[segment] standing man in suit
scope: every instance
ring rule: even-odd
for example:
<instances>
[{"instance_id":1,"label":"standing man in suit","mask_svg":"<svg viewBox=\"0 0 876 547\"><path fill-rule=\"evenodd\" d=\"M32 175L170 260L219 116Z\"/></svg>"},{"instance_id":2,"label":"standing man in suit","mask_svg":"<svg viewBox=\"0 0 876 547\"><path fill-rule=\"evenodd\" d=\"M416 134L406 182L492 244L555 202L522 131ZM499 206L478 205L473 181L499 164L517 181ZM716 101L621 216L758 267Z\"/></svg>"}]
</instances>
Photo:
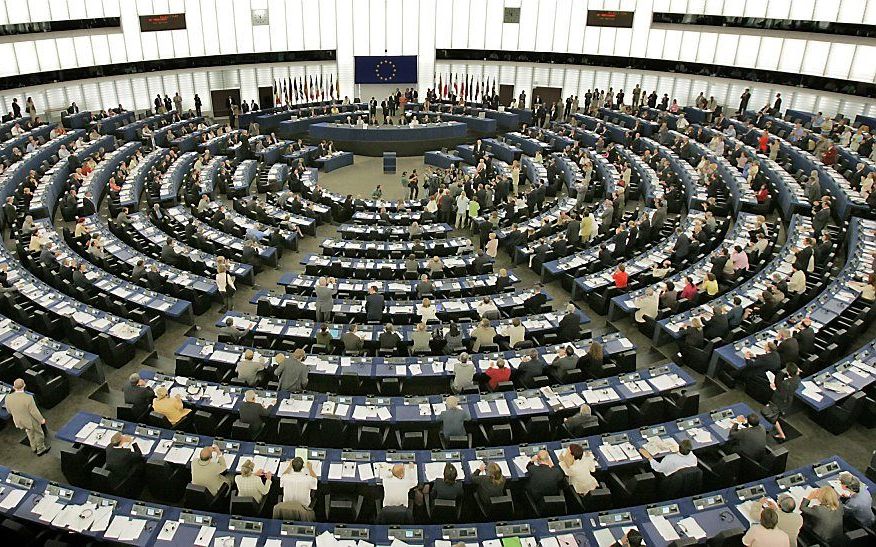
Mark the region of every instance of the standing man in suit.
<instances>
[{"instance_id":1,"label":"standing man in suit","mask_svg":"<svg viewBox=\"0 0 876 547\"><path fill-rule=\"evenodd\" d=\"M194 102L196 114L197 118L202 116L202 101L198 94L196 93L194 97Z\"/></svg>"},{"instance_id":2,"label":"standing man in suit","mask_svg":"<svg viewBox=\"0 0 876 547\"><path fill-rule=\"evenodd\" d=\"M19 377L13 384L14 391L6 396L5 401L6 409L12 417L15 427L25 430L32 450L38 456L42 456L48 452L50 448L46 445L43 427L47 422L38 409L32 395L25 392L25 381Z\"/></svg>"},{"instance_id":3,"label":"standing man in suit","mask_svg":"<svg viewBox=\"0 0 876 547\"><path fill-rule=\"evenodd\" d=\"M378 293L377 286L370 286L365 301L366 321L381 321L385 305L385 300L382 294Z\"/></svg>"},{"instance_id":4,"label":"standing man in suit","mask_svg":"<svg viewBox=\"0 0 876 547\"><path fill-rule=\"evenodd\" d=\"M316 320L321 322L330 321L332 316L332 311L334 303L334 297L337 293L337 287L335 278L327 278L322 277L318 279L314 292L316 299Z\"/></svg>"},{"instance_id":5,"label":"standing man in suit","mask_svg":"<svg viewBox=\"0 0 876 547\"><path fill-rule=\"evenodd\" d=\"M740 105L737 114L744 114L746 110L751 97L750 89L746 88L744 92L740 98Z\"/></svg>"}]
</instances>

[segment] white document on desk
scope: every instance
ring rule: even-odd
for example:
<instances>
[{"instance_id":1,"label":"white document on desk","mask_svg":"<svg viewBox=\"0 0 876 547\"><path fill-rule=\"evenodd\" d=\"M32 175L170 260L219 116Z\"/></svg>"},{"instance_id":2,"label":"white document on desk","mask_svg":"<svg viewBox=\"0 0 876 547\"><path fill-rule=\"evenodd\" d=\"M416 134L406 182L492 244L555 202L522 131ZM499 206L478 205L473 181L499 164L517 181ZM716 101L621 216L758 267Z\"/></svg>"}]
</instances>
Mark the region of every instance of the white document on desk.
<instances>
[{"instance_id":1,"label":"white document on desk","mask_svg":"<svg viewBox=\"0 0 876 547\"><path fill-rule=\"evenodd\" d=\"M178 528L180 524L178 521L166 521L162 527L157 537L158 540L167 541L172 541Z\"/></svg>"},{"instance_id":2,"label":"white document on desk","mask_svg":"<svg viewBox=\"0 0 876 547\"><path fill-rule=\"evenodd\" d=\"M358 465L358 469L359 477L361 481L366 481L374 479L373 467L371 463L363 463Z\"/></svg>"},{"instance_id":3,"label":"white document on desk","mask_svg":"<svg viewBox=\"0 0 876 547\"><path fill-rule=\"evenodd\" d=\"M521 474L526 474L527 470L527 467L530 462L530 458L524 455L517 455L513 460L515 465Z\"/></svg>"},{"instance_id":4,"label":"white document on desk","mask_svg":"<svg viewBox=\"0 0 876 547\"><path fill-rule=\"evenodd\" d=\"M244 537L240 539L239 547L256 547L258 543L258 537L247 536L249 537Z\"/></svg>"},{"instance_id":5,"label":"white document on desk","mask_svg":"<svg viewBox=\"0 0 876 547\"><path fill-rule=\"evenodd\" d=\"M193 544L198 547L209 547L209 546L216 531L215 527L203 525L200 529L198 534Z\"/></svg>"},{"instance_id":6,"label":"white document on desk","mask_svg":"<svg viewBox=\"0 0 876 547\"><path fill-rule=\"evenodd\" d=\"M0 509L10 510L18 506L18 505L26 495L28 491L19 489L13 489L5 498L0 504Z\"/></svg>"},{"instance_id":7,"label":"white document on desk","mask_svg":"<svg viewBox=\"0 0 876 547\"><path fill-rule=\"evenodd\" d=\"M664 517L660 515L652 515L649 517L651 522L664 540L669 541L680 539L680 536L670 522Z\"/></svg>"},{"instance_id":8,"label":"white document on desk","mask_svg":"<svg viewBox=\"0 0 876 547\"><path fill-rule=\"evenodd\" d=\"M599 547L608 547L614 544L616 541L611 529L605 528L594 530L593 535L596 540Z\"/></svg>"},{"instance_id":9,"label":"white document on desk","mask_svg":"<svg viewBox=\"0 0 876 547\"><path fill-rule=\"evenodd\" d=\"M93 532L102 532L106 530L109 524L113 514L113 507L109 506L98 507L94 512L94 518L89 529Z\"/></svg>"},{"instance_id":10,"label":"white document on desk","mask_svg":"<svg viewBox=\"0 0 876 547\"><path fill-rule=\"evenodd\" d=\"M695 517L688 517L678 521L678 525L684 529L686 536L699 540L706 538L707 534L698 523Z\"/></svg>"}]
</instances>

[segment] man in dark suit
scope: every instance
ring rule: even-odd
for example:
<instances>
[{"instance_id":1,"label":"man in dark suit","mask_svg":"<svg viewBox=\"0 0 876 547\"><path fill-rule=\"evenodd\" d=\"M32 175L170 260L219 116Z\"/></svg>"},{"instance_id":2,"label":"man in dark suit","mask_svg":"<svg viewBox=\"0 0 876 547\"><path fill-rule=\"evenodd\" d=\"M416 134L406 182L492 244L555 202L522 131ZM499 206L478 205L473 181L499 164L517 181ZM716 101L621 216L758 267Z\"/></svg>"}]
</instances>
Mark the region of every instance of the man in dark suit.
<instances>
[{"instance_id":1,"label":"man in dark suit","mask_svg":"<svg viewBox=\"0 0 876 547\"><path fill-rule=\"evenodd\" d=\"M599 262L598 269L602 269L606 268L615 264L615 260L612 254L608 249L606 244L604 243L600 245L597 257Z\"/></svg>"},{"instance_id":2,"label":"man in dark suit","mask_svg":"<svg viewBox=\"0 0 876 547\"><path fill-rule=\"evenodd\" d=\"M615 234L612 238L612 242L614 243L614 249L611 255L615 258L621 258L626 254L627 239L628 235L622 226L617 228Z\"/></svg>"},{"instance_id":3,"label":"man in dark suit","mask_svg":"<svg viewBox=\"0 0 876 547\"><path fill-rule=\"evenodd\" d=\"M483 145L481 140L478 138L473 146L473 154L476 161L483 157L484 151Z\"/></svg>"},{"instance_id":4,"label":"man in dark suit","mask_svg":"<svg viewBox=\"0 0 876 547\"><path fill-rule=\"evenodd\" d=\"M561 341L568 342L572 342L578 340L580 337L580 325L581 321L574 304L568 304L566 308L566 312L559 322L558 333L558 337Z\"/></svg>"},{"instance_id":5,"label":"man in dark suit","mask_svg":"<svg viewBox=\"0 0 876 547\"><path fill-rule=\"evenodd\" d=\"M250 431L253 437L257 436L261 431L264 426L264 418L270 416L270 411L256 401L256 392L253 390L247 390L244 395L244 400L239 409L239 413L240 421L250 425Z\"/></svg>"},{"instance_id":6,"label":"man in dark suit","mask_svg":"<svg viewBox=\"0 0 876 547\"><path fill-rule=\"evenodd\" d=\"M746 418L739 416L733 425L729 434L730 444L731 450L736 453L747 457L751 459L756 460L762 456L766 448L767 435L765 429L760 424L760 418L758 414L753 413ZM747 422L748 427L740 427Z\"/></svg>"},{"instance_id":7,"label":"man in dark suit","mask_svg":"<svg viewBox=\"0 0 876 547\"><path fill-rule=\"evenodd\" d=\"M789 363L798 363L800 353L798 340L792 336L790 332L786 329L781 329L779 332L777 337L778 341L777 352L780 356L781 364L785 365Z\"/></svg>"},{"instance_id":8,"label":"man in dark suit","mask_svg":"<svg viewBox=\"0 0 876 547\"><path fill-rule=\"evenodd\" d=\"M536 285L534 288L534 294L530 296L524 301L523 305L527 313L531 315L541 313L542 306L547 303L547 295L541 285Z\"/></svg>"},{"instance_id":9,"label":"man in dark suit","mask_svg":"<svg viewBox=\"0 0 876 547\"><path fill-rule=\"evenodd\" d=\"M715 255L710 258L710 261L712 265L711 273L715 275L717 279L726 280L726 276L724 275L723 271L729 259L729 253L726 247L724 247Z\"/></svg>"},{"instance_id":10,"label":"man in dark suit","mask_svg":"<svg viewBox=\"0 0 876 547\"><path fill-rule=\"evenodd\" d=\"M517 374L516 378L519 385L525 388L530 388L534 387L534 378L544 375L545 365L544 361L540 358L538 352L532 348L529 353L521 358L521 362L517 369Z\"/></svg>"},{"instance_id":11,"label":"man in dark suit","mask_svg":"<svg viewBox=\"0 0 876 547\"><path fill-rule=\"evenodd\" d=\"M704 325L704 335L705 339L710 340L716 338L724 339L729 333L730 329L727 315L725 312L725 308L721 305L717 305L714 309L713 315Z\"/></svg>"},{"instance_id":12,"label":"man in dark suit","mask_svg":"<svg viewBox=\"0 0 876 547\"><path fill-rule=\"evenodd\" d=\"M113 433L113 435L105 451L106 457L104 466L110 473L110 480L115 482L121 480L129 474L136 471L143 465L144 459L141 451L138 445L131 436L125 435L120 432Z\"/></svg>"},{"instance_id":13,"label":"man in dark suit","mask_svg":"<svg viewBox=\"0 0 876 547\"><path fill-rule=\"evenodd\" d=\"M17 211L17 210L13 202L14 198L10 196L11 197L7 197L5 204L3 206L3 213L4 217L5 225L9 230L9 237L12 238L13 236L14 227Z\"/></svg>"},{"instance_id":14,"label":"man in dark suit","mask_svg":"<svg viewBox=\"0 0 876 547\"><path fill-rule=\"evenodd\" d=\"M85 274L86 270L86 264L80 264L73 270L73 282L74 286L85 290L87 294L92 290L92 284L88 280Z\"/></svg>"},{"instance_id":15,"label":"man in dark suit","mask_svg":"<svg viewBox=\"0 0 876 547\"><path fill-rule=\"evenodd\" d=\"M825 264L832 252L832 244L830 234L826 233L822 233L821 239L815 249L816 264L821 265Z\"/></svg>"},{"instance_id":16,"label":"man in dark suit","mask_svg":"<svg viewBox=\"0 0 876 547\"><path fill-rule=\"evenodd\" d=\"M673 249L673 259L675 262L679 262L686 258L689 252L690 246L690 240L681 227L678 227L676 231L677 235L676 243Z\"/></svg>"},{"instance_id":17,"label":"man in dark suit","mask_svg":"<svg viewBox=\"0 0 876 547\"><path fill-rule=\"evenodd\" d=\"M564 420L564 425L569 432L574 437L583 437L593 432L599 425L599 421L598 417L594 416L589 405L583 403L578 413L569 417Z\"/></svg>"},{"instance_id":18,"label":"man in dark suit","mask_svg":"<svg viewBox=\"0 0 876 547\"><path fill-rule=\"evenodd\" d=\"M532 459L527 466L527 477L526 490L538 507L541 506L546 496L555 496L561 494L561 490L565 477L564 473L560 469L554 465L549 453L545 450L540 450Z\"/></svg>"},{"instance_id":19,"label":"man in dark suit","mask_svg":"<svg viewBox=\"0 0 876 547\"><path fill-rule=\"evenodd\" d=\"M782 363L781 358L777 351L777 346L771 341L766 344L766 352L756 357L749 351L745 351L745 365L740 374L744 378L749 378L761 376L768 371L776 373L781 369Z\"/></svg>"},{"instance_id":20,"label":"man in dark suit","mask_svg":"<svg viewBox=\"0 0 876 547\"><path fill-rule=\"evenodd\" d=\"M811 238L806 238L806 244L803 248L798 250L795 255L794 266L801 271L806 272L808 268L809 262L813 255L813 248L810 242Z\"/></svg>"},{"instance_id":21,"label":"man in dark suit","mask_svg":"<svg viewBox=\"0 0 876 547\"><path fill-rule=\"evenodd\" d=\"M138 373L134 373L129 376L129 383L123 388L124 402L132 406L132 412L136 415L141 416L145 415L155 397L154 391L146 385L145 381L140 377Z\"/></svg>"},{"instance_id":22,"label":"man in dark suit","mask_svg":"<svg viewBox=\"0 0 876 547\"><path fill-rule=\"evenodd\" d=\"M370 286L365 301L366 321L378 321L382 320L383 312L385 305L385 300L383 295L378 293L376 286Z\"/></svg>"},{"instance_id":23,"label":"man in dark suit","mask_svg":"<svg viewBox=\"0 0 876 547\"><path fill-rule=\"evenodd\" d=\"M811 319L808 317L804 317L797 326L797 332L792 336L797 340L799 353L801 355L806 355L810 354L815 343L816 334L811 325Z\"/></svg>"},{"instance_id":24,"label":"man in dark suit","mask_svg":"<svg viewBox=\"0 0 876 547\"><path fill-rule=\"evenodd\" d=\"M571 220L567 223L565 237L566 241L571 245L576 245L580 240L580 221L576 215L571 217Z\"/></svg>"},{"instance_id":25,"label":"man in dark suit","mask_svg":"<svg viewBox=\"0 0 876 547\"><path fill-rule=\"evenodd\" d=\"M479 250L472 264L472 268L473 272L477 275L481 275L487 273L488 267L492 261L488 255L481 250Z\"/></svg>"}]
</instances>

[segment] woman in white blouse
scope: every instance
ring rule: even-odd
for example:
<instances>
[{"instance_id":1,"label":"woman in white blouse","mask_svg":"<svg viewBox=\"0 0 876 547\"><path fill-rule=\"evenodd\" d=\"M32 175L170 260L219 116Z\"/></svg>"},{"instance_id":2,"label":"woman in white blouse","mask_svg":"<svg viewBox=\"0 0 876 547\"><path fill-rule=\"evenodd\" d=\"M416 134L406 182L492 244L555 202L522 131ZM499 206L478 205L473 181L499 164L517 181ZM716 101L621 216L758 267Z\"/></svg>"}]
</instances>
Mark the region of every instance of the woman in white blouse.
<instances>
[{"instance_id":1,"label":"woman in white blouse","mask_svg":"<svg viewBox=\"0 0 876 547\"><path fill-rule=\"evenodd\" d=\"M233 294L236 289L233 276L227 270L226 264L217 260L217 272L215 276L215 280L218 291L222 297L223 302L223 306L220 312L224 312L233 309Z\"/></svg>"},{"instance_id":2,"label":"woman in white blouse","mask_svg":"<svg viewBox=\"0 0 876 547\"><path fill-rule=\"evenodd\" d=\"M424 298L422 302L418 307L418 312L420 316L423 323L427 322L430 320L437 320L436 307L432 305L429 298Z\"/></svg>"},{"instance_id":3,"label":"woman in white blouse","mask_svg":"<svg viewBox=\"0 0 876 547\"><path fill-rule=\"evenodd\" d=\"M585 453L582 447L578 444L573 443L568 446L561 456L559 464L561 468L567 476L570 484L580 496L586 495L598 487L598 483L592 474L596 469L596 464L591 454Z\"/></svg>"}]
</instances>

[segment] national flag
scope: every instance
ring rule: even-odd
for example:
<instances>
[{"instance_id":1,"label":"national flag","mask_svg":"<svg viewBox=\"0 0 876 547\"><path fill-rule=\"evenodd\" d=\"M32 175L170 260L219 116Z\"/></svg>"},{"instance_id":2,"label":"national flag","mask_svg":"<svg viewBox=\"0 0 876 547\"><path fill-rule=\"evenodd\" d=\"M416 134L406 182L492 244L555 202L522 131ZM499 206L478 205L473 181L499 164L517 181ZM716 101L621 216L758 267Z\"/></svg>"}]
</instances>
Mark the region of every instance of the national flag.
<instances>
[{"instance_id":1,"label":"national flag","mask_svg":"<svg viewBox=\"0 0 876 547\"><path fill-rule=\"evenodd\" d=\"M491 94L495 96L496 94L496 78L494 75L492 85L492 89Z\"/></svg>"},{"instance_id":2,"label":"national flag","mask_svg":"<svg viewBox=\"0 0 876 547\"><path fill-rule=\"evenodd\" d=\"M299 99L298 84L297 79L293 79L295 102L297 103Z\"/></svg>"},{"instance_id":3,"label":"national flag","mask_svg":"<svg viewBox=\"0 0 876 547\"><path fill-rule=\"evenodd\" d=\"M332 99L334 99L335 93L333 75L330 75L329 87L330 97Z\"/></svg>"},{"instance_id":4,"label":"national flag","mask_svg":"<svg viewBox=\"0 0 876 547\"><path fill-rule=\"evenodd\" d=\"M453 79L453 87L454 95L458 95L459 91L458 82L458 77L454 72Z\"/></svg>"},{"instance_id":5,"label":"national flag","mask_svg":"<svg viewBox=\"0 0 876 547\"><path fill-rule=\"evenodd\" d=\"M335 81L336 89L336 93L339 100L341 98L340 94L339 79Z\"/></svg>"}]
</instances>

